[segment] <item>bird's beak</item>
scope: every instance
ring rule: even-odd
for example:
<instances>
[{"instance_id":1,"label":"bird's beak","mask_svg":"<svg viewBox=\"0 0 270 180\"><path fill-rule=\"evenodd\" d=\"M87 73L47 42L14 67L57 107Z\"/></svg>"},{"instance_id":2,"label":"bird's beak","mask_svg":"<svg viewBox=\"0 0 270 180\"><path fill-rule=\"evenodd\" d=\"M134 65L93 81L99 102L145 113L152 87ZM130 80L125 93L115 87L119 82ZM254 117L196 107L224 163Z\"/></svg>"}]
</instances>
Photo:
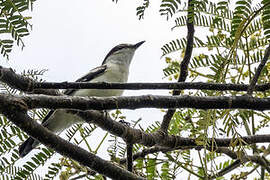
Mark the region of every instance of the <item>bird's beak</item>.
<instances>
[{"instance_id":1,"label":"bird's beak","mask_svg":"<svg viewBox=\"0 0 270 180\"><path fill-rule=\"evenodd\" d=\"M141 42L135 44L134 47L136 49L142 45L145 41L141 41Z\"/></svg>"}]
</instances>

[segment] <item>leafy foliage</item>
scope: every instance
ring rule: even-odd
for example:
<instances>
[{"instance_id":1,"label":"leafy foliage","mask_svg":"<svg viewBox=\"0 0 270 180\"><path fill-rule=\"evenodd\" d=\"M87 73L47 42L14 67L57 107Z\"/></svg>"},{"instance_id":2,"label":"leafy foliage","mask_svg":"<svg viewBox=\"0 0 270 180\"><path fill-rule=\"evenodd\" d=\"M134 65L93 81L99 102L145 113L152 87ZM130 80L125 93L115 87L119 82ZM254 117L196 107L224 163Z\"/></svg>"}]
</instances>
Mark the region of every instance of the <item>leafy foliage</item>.
<instances>
[{"instance_id":1,"label":"leafy foliage","mask_svg":"<svg viewBox=\"0 0 270 180\"><path fill-rule=\"evenodd\" d=\"M262 60L264 55L265 47L269 45L269 1L264 1L260 4L255 4L252 0L245 1L239 0L235 2L235 7L233 10L231 1L194 1L194 23L196 31L195 33L193 49L194 54L189 65L189 77L188 81L199 81L223 83L247 83L251 80L258 65ZM233 137L232 151L237 153L238 155L242 153L252 154L251 150L258 152L259 147L252 146L252 147L241 146L236 148L233 144L238 143L243 143L240 138L245 134L251 135L264 132L268 125L269 119L266 115L267 113L242 110L206 110L180 110L175 113L170 125L169 132L170 134L196 138L198 144L205 145L211 143L204 137ZM215 152L215 146L211 150L202 148L202 150L197 152L198 156L199 162L194 162L190 156L181 160L176 159L178 151L173 151L166 157L171 161L178 164L178 168L183 168L191 175L200 178L211 175L215 176L219 172L231 166L235 162L228 159L222 162L220 160L221 154ZM161 48L167 67L163 69L164 76L170 80L177 80L179 75L180 64L184 54L187 42L186 37L178 36L178 38L167 43ZM187 26L187 20L186 16L187 6L178 8L177 12L173 14L175 24L172 28L173 31L181 30ZM207 96L242 95L242 92L187 91L181 91L182 94L201 96ZM258 83L268 83L269 64L267 64L262 73ZM269 92L256 93L257 96L264 97L269 97ZM254 164L249 164L249 173L252 169L258 167ZM232 174L231 179L241 177L241 174ZM255 126L255 118L259 121L259 125ZM197 34L198 31L204 32L204 36ZM184 153L179 156L184 157Z\"/></svg>"},{"instance_id":2,"label":"leafy foliage","mask_svg":"<svg viewBox=\"0 0 270 180\"><path fill-rule=\"evenodd\" d=\"M137 15L139 18L140 19L138 20L143 19L145 12L145 11L149 6L149 0L144 0L143 4L141 6L137 7L136 12L137 10Z\"/></svg>"},{"instance_id":3,"label":"leafy foliage","mask_svg":"<svg viewBox=\"0 0 270 180\"><path fill-rule=\"evenodd\" d=\"M266 0L263 0L262 3L263 7L264 6L262 15L263 27L265 36L268 41L269 41L270 37L270 2Z\"/></svg>"},{"instance_id":4,"label":"leafy foliage","mask_svg":"<svg viewBox=\"0 0 270 180\"><path fill-rule=\"evenodd\" d=\"M181 2L180 0L163 0L161 1L160 10L159 10L161 15L165 15L167 18L168 19L173 16L173 13L174 15L177 11Z\"/></svg>"},{"instance_id":5,"label":"leafy foliage","mask_svg":"<svg viewBox=\"0 0 270 180\"><path fill-rule=\"evenodd\" d=\"M189 65L189 74L188 81L223 83L250 83L259 62L263 59L265 47L269 44L270 30L269 20L270 4L269 0L263 0L258 5L250 0L236 0L234 9L232 1L224 0L217 1L193 0L194 12L193 22L196 28L196 32L193 47L193 56ZM243 110L214 110L178 109L172 119L168 131L170 135L193 138L199 146L194 149L187 147L176 147L169 151L155 152L135 160L134 172L149 179L177 179L179 173L186 173L191 180L195 177L199 179L225 179L218 173L230 168L236 162L219 152L215 145L209 148L205 145L215 144L215 138L232 137L231 146L227 150L233 153L239 160L244 155L259 155L266 158L270 151L263 146L245 146L241 138L244 135L252 135L267 131L270 121L269 112L262 112ZM38 169L44 166L48 166L44 179L53 179L58 178L63 179L84 177L90 179L102 179L101 175L94 172L72 160L64 157L51 159L55 157L52 151L41 146L38 151L32 153L29 160L19 164L17 146L28 136L4 117L0 115L0 179L40 179L44 178L38 175ZM33 1L13 0L5 0L0 3L1 12L0 21L0 35L10 34L10 38L0 38L0 49L3 56L8 57L15 41L19 47L24 47L23 37L28 35L31 28L28 17L22 14L32 9ZM181 31L176 39L170 41L161 48L163 57L168 66L163 69L164 77L170 80L177 80L179 75L180 67L187 43L185 34ZM108 137L108 133L100 135L101 139L96 146L89 143L97 130L96 126L79 124L72 127L65 132L66 138L77 145L85 147L89 152L97 154ZM173 19L174 24L171 30L176 31L186 28L187 24L187 1L173 0L161 0L159 12L161 16L165 16L167 20ZM118 164L120 159L126 157L126 145L123 140L115 136L110 135L107 151L113 163ZM219 92L205 91L181 91L182 95L209 96L242 96L243 92L223 91ZM131 122L131 127L138 127L148 133L156 132L160 127L160 122L156 121L146 128L140 127L140 120ZM141 21L145 16L145 12L150 6L150 0L142 0L140 6L136 8L138 17ZM261 74L258 83L268 83L270 79L270 63L267 63ZM247 171L255 174L258 167L256 163L248 163L243 162L238 169ZM44 109L38 109L28 113L33 119L41 120L49 110ZM44 71L32 71L24 71L23 74L38 81L43 81L39 77ZM133 153L145 152L149 148L139 144L134 144ZM118 110L111 114L117 121L122 120L126 121L126 117ZM244 178L246 173L233 172L228 175L232 179L239 179ZM20 92L1 84L2 92L15 94ZM258 97L269 97L269 91L261 93L257 92L253 94ZM270 176L265 172L265 179ZM212 140L205 138L213 136ZM117 0L111 0L117 4ZM236 146L237 142L241 146ZM262 172L266 170L262 168Z\"/></svg>"},{"instance_id":6,"label":"leafy foliage","mask_svg":"<svg viewBox=\"0 0 270 180\"><path fill-rule=\"evenodd\" d=\"M29 30L30 32L32 25L27 21L32 18L24 15L22 15L33 8L33 4L34 0L2 0L0 3L0 10L1 8L0 17L0 45L1 53L4 57L8 58L8 56L12 49L14 41L18 45L16 46L20 46L22 49L25 45L23 39L23 37L29 35ZM7 39L3 39L7 37L9 36L9 38Z\"/></svg>"},{"instance_id":7,"label":"leafy foliage","mask_svg":"<svg viewBox=\"0 0 270 180\"><path fill-rule=\"evenodd\" d=\"M236 2L236 7L234 13L234 15L232 21L232 28L231 35L233 36L237 36L234 38L239 38L240 32L241 34L242 29L247 21L249 19L247 19L251 14L252 11L251 6L251 0L243 1L244 0L240 0Z\"/></svg>"},{"instance_id":8,"label":"leafy foliage","mask_svg":"<svg viewBox=\"0 0 270 180\"><path fill-rule=\"evenodd\" d=\"M2 178L17 179L42 179L41 176L34 172L37 168L45 163L53 154L51 150L44 148L39 152L32 157L32 159L27 161L19 166L17 164L20 159L17 148L18 144L19 144L27 138L27 135L12 123L3 116L0 116L0 131L1 129L0 138L0 161L1 163L0 174L2 174ZM28 70L22 72L22 76L23 75L37 81L44 81L40 78L47 70ZM38 110L29 111L28 113L32 118L37 119L42 119L46 114L47 110L37 109ZM1 84L1 93L7 93L14 94L21 93L14 89L9 87L4 84Z\"/></svg>"}]
</instances>

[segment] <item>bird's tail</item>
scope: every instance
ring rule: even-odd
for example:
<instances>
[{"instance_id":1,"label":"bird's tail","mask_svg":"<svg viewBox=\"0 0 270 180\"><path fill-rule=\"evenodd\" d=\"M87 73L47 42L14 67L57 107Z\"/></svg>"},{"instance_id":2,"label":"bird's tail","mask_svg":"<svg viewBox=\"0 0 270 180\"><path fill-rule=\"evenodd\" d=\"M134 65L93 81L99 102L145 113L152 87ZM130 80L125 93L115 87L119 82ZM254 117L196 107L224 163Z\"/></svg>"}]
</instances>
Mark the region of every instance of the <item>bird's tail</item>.
<instances>
[{"instance_id":1,"label":"bird's tail","mask_svg":"<svg viewBox=\"0 0 270 180\"><path fill-rule=\"evenodd\" d=\"M20 157L24 157L26 155L38 145L39 143L38 141L31 137L29 137L24 143L19 146L19 155Z\"/></svg>"}]
</instances>

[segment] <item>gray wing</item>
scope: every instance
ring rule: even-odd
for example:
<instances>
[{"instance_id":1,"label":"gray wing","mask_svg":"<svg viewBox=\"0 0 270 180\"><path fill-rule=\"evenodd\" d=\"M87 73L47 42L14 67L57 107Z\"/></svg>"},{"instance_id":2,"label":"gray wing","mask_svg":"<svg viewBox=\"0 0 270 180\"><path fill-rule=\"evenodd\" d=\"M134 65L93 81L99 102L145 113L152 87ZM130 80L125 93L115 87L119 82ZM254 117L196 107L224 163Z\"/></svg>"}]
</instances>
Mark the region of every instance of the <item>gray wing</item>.
<instances>
[{"instance_id":1,"label":"gray wing","mask_svg":"<svg viewBox=\"0 0 270 180\"><path fill-rule=\"evenodd\" d=\"M107 68L107 66L106 65L102 65L102 66L97 67L93 69L88 73L82 77L76 80L76 82L88 82L104 73ZM71 95L76 91L78 90L76 89L68 89L63 92L66 95Z\"/></svg>"},{"instance_id":2,"label":"gray wing","mask_svg":"<svg viewBox=\"0 0 270 180\"><path fill-rule=\"evenodd\" d=\"M82 77L76 80L76 82L88 82L97 77L103 74L107 68L106 64L101 66L97 67L93 69L88 73ZM46 122L47 119L49 119L49 117L53 114L55 110L51 109L53 110L50 110L48 114L45 117L42 122L42 124ZM78 90L76 89L68 89L63 92L66 95L71 95L76 91Z\"/></svg>"},{"instance_id":3,"label":"gray wing","mask_svg":"<svg viewBox=\"0 0 270 180\"><path fill-rule=\"evenodd\" d=\"M29 137L26 141L19 146L19 153L20 157L23 157L27 155L32 149L36 147L39 143L38 141L31 137ZM107 67L105 64L92 70L86 75L76 81L77 82L86 82L90 81L96 77L99 76L104 73ZM54 112L56 110L51 110L46 116L43 120L42 124L45 125L45 124ZM71 95L77 90L71 89L70 89L63 92L67 95Z\"/></svg>"}]
</instances>

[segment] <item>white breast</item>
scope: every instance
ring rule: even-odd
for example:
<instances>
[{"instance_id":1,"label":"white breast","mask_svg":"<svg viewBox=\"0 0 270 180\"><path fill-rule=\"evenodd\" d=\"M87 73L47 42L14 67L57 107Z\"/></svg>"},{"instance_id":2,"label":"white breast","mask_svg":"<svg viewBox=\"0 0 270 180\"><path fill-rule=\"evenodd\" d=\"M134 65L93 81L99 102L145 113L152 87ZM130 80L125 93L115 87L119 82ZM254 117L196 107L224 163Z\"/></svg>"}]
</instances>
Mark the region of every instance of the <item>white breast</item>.
<instances>
[{"instance_id":1,"label":"white breast","mask_svg":"<svg viewBox=\"0 0 270 180\"><path fill-rule=\"evenodd\" d=\"M85 122L81 118L75 115L70 113L66 113L66 110L61 109L57 109L53 114L44 124L44 126L54 132L60 132L65 129L76 123L80 123ZM121 66L110 63L109 64L108 62L106 71L100 76L92 80L91 82L127 82L128 78L128 67ZM77 96L92 96L103 97L114 96L118 96L122 95L123 91L124 90L116 90L108 89L110 90L94 89L82 89L77 91L72 95Z\"/></svg>"},{"instance_id":2,"label":"white breast","mask_svg":"<svg viewBox=\"0 0 270 180\"><path fill-rule=\"evenodd\" d=\"M128 68L110 63L109 64L108 62L106 71L101 75L91 81L92 82L127 82L129 73ZM82 89L77 91L73 94L76 96L94 96L101 97L116 96L120 96L123 94L123 90L115 90L111 89L107 90L95 89Z\"/></svg>"}]
</instances>

